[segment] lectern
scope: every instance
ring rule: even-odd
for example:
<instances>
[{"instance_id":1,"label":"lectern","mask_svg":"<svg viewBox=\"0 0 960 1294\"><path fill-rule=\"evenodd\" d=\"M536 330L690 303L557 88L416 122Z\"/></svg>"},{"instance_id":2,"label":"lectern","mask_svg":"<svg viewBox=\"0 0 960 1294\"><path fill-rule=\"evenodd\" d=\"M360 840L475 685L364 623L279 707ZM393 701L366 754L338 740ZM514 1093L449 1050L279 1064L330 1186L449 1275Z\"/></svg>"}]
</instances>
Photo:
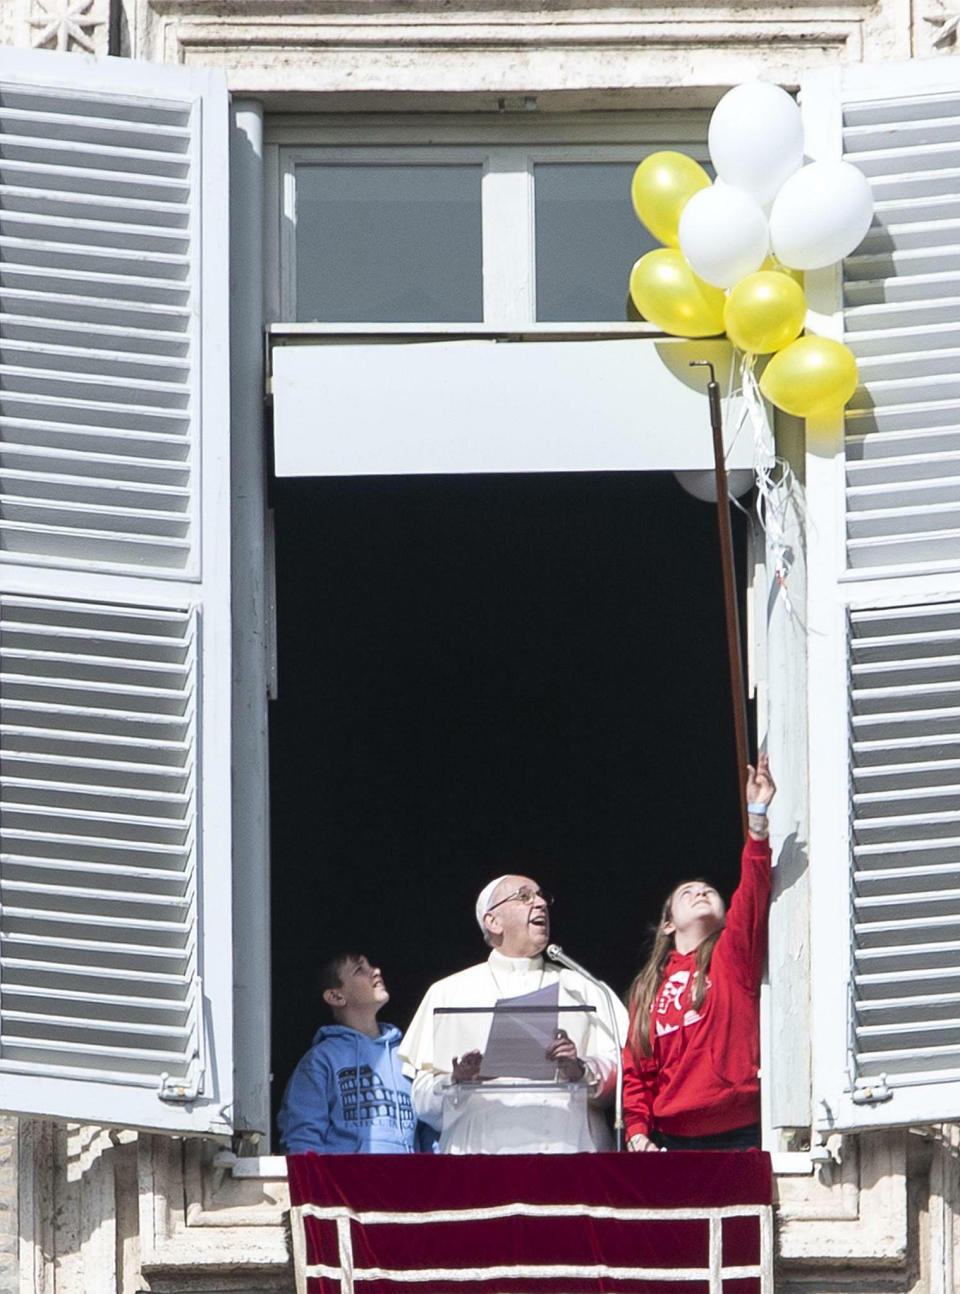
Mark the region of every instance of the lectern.
<instances>
[{"instance_id":1,"label":"lectern","mask_svg":"<svg viewBox=\"0 0 960 1294\"><path fill-rule=\"evenodd\" d=\"M584 1005L560 1006L555 985L552 994L531 994L482 1006L438 1008L434 1013L434 1057L453 1057L475 1049L483 1053L478 1081L463 1084L441 1079L442 1121L439 1144L441 1152L502 1154L573 1153L595 1149L589 1130L588 1099L590 1092L588 1081L568 1082L546 1053L559 1028L574 1038L586 1036L587 1024L596 1008Z\"/></svg>"}]
</instances>

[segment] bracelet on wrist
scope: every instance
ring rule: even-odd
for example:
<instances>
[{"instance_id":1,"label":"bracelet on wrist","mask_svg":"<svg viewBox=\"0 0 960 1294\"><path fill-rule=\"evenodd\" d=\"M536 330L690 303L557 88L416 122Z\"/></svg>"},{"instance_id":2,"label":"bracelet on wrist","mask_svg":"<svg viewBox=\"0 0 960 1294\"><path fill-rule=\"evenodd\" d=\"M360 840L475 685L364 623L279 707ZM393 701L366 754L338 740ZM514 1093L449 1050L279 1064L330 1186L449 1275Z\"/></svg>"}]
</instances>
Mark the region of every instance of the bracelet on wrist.
<instances>
[{"instance_id":1,"label":"bracelet on wrist","mask_svg":"<svg viewBox=\"0 0 960 1294\"><path fill-rule=\"evenodd\" d=\"M764 803L748 803L746 807L748 815L761 816L767 816L767 805Z\"/></svg>"}]
</instances>

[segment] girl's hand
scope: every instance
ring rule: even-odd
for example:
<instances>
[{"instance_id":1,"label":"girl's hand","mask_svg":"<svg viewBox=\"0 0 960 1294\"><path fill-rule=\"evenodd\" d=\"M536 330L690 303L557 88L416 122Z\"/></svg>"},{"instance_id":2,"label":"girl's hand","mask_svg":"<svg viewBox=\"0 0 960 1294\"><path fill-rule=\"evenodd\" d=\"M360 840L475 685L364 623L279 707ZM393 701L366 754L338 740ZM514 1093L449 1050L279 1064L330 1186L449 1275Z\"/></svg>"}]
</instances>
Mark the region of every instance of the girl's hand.
<instances>
[{"instance_id":1,"label":"girl's hand","mask_svg":"<svg viewBox=\"0 0 960 1294\"><path fill-rule=\"evenodd\" d=\"M745 788L745 796L747 804L757 803L767 805L772 801L776 792L776 787L769 770L769 756L764 753L759 755L757 766L747 765L747 771L748 775Z\"/></svg>"},{"instance_id":2,"label":"girl's hand","mask_svg":"<svg viewBox=\"0 0 960 1294\"><path fill-rule=\"evenodd\" d=\"M637 1133L633 1135L627 1142L627 1150L633 1152L658 1152L658 1148L646 1135Z\"/></svg>"}]
</instances>

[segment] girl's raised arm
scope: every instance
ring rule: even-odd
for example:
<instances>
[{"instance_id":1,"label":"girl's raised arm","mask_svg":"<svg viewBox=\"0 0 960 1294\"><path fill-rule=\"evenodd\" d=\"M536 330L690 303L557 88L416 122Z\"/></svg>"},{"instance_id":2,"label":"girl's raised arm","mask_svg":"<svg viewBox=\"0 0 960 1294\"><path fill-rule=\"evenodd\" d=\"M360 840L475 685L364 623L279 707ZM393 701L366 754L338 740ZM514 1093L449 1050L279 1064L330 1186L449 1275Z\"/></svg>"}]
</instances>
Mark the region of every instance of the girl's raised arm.
<instances>
[{"instance_id":1,"label":"girl's raised arm","mask_svg":"<svg viewBox=\"0 0 960 1294\"><path fill-rule=\"evenodd\" d=\"M756 766L748 765L745 789L749 828L741 860L741 878L728 910L724 931L715 955L725 960L739 980L750 988L759 987L766 950L771 861L768 840L767 808L776 793L776 787L770 772L768 755L760 754Z\"/></svg>"},{"instance_id":2,"label":"girl's raised arm","mask_svg":"<svg viewBox=\"0 0 960 1294\"><path fill-rule=\"evenodd\" d=\"M747 764L747 778L745 788L745 796L748 814L749 833L759 839L765 839L768 833L767 809L777 791L769 770L769 756L765 753L760 753L756 766Z\"/></svg>"}]
</instances>

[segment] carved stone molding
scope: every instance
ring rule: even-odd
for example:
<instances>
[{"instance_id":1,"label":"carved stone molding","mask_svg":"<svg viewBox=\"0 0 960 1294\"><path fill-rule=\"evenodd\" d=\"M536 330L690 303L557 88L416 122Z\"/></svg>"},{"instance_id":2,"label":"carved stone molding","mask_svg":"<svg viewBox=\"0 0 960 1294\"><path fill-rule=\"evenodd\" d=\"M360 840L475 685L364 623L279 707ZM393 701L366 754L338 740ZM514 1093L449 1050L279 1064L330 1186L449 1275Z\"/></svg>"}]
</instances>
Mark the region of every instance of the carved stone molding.
<instances>
[{"instance_id":1,"label":"carved stone molding","mask_svg":"<svg viewBox=\"0 0 960 1294\"><path fill-rule=\"evenodd\" d=\"M30 0L27 22L30 33L29 44L35 48L48 48L62 52L79 51L95 54L107 53L110 19L109 0Z\"/></svg>"},{"instance_id":2,"label":"carved stone molding","mask_svg":"<svg viewBox=\"0 0 960 1294\"><path fill-rule=\"evenodd\" d=\"M285 1178L236 1179L214 1166L219 1147L196 1139L182 1140L161 1136L141 1136L139 1143L139 1236L141 1271L149 1277L151 1291L156 1294L168 1288L183 1289L185 1272L231 1270L232 1290L250 1286L259 1292L291 1289L284 1221L290 1202ZM190 1290L215 1288L191 1279Z\"/></svg>"},{"instance_id":3,"label":"carved stone molding","mask_svg":"<svg viewBox=\"0 0 960 1294\"><path fill-rule=\"evenodd\" d=\"M19 1284L18 1253L18 1164L17 1160L18 1138L18 1120L9 1116L0 1116L0 1291L15 1290Z\"/></svg>"},{"instance_id":4,"label":"carved stone molding","mask_svg":"<svg viewBox=\"0 0 960 1294\"><path fill-rule=\"evenodd\" d=\"M955 1258L960 1240L960 1220L956 1211L960 1181L960 1130L954 1126L873 1133L844 1139L834 1184L779 1180L778 1267L776 1285L778 1294L818 1294L854 1290L859 1294L940 1294L955 1289ZM841 1199L829 1199L839 1185ZM794 1197L785 1204L784 1194Z\"/></svg>"},{"instance_id":5,"label":"carved stone molding","mask_svg":"<svg viewBox=\"0 0 960 1294\"><path fill-rule=\"evenodd\" d=\"M289 1198L282 1159L237 1160L204 1141L22 1119L19 1130L20 1294L186 1294L290 1294L292 1286L285 1227ZM951 1264L960 1239L960 1223L955 1212L960 1189L960 1129L949 1127L919 1135L897 1130L831 1140L828 1170L777 1178L778 1294L937 1294L954 1288Z\"/></svg>"},{"instance_id":6,"label":"carved stone molding","mask_svg":"<svg viewBox=\"0 0 960 1294\"><path fill-rule=\"evenodd\" d=\"M562 94L610 98L602 106L644 106L665 99L691 106L710 102L722 87L760 75L794 86L807 68L865 59L874 51L886 57L909 55L910 27L901 0L849 0L845 3L767 3L702 0L694 6L671 0L650 4L620 0L519 0L512 4L502 0L123 0L132 54L147 59L225 68L234 92L255 95L377 95Z\"/></svg>"},{"instance_id":7,"label":"carved stone molding","mask_svg":"<svg viewBox=\"0 0 960 1294\"><path fill-rule=\"evenodd\" d=\"M952 9L948 8L939 13L924 13L924 21L928 25L926 34L933 51L942 52L950 52L958 49L958 29L960 29L960 9Z\"/></svg>"},{"instance_id":8,"label":"carved stone molding","mask_svg":"<svg viewBox=\"0 0 960 1294\"><path fill-rule=\"evenodd\" d=\"M844 1138L839 1148L840 1164L834 1172L801 1183L778 1180L778 1226L777 1249L781 1274L803 1272L809 1267L853 1267L859 1264L905 1271L909 1258L909 1217L907 1179L907 1134L899 1130L886 1133L868 1133L856 1138Z\"/></svg>"}]
</instances>

